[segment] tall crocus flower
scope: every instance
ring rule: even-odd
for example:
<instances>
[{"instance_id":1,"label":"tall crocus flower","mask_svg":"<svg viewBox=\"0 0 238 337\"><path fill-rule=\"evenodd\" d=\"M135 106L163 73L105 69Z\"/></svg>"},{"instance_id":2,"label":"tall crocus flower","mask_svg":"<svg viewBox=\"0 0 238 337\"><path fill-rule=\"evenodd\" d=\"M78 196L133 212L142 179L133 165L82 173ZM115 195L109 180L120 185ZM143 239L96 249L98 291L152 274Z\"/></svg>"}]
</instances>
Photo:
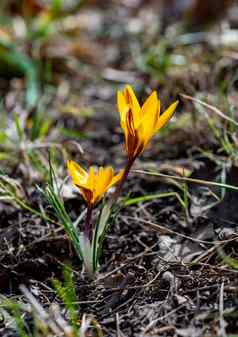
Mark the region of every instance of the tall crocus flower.
<instances>
[{"instance_id":1,"label":"tall crocus flower","mask_svg":"<svg viewBox=\"0 0 238 337\"><path fill-rule=\"evenodd\" d=\"M73 184L78 187L82 195L88 206L88 207L92 208L96 203L100 201L108 189L117 183L121 178L123 174L123 171L119 172L118 174L114 175L114 169L110 166L105 168L100 166L96 172L93 166L90 166L88 173L78 164L70 159L67 164L69 175L71 176Z\"/></svg>"},{"instance_id":2,"label":"tall crocus flower","mask_svg":"<svg viewBox=\"0 0 238 337\"><path fill-rule=\"evenodd\" d=\"M178 103L177 101L170 105L163 114L160 114L160 102L155 91L150 95L141 107L131 86L127 85L122 93L120 90L117 95L118 109L119 110L121 126L125 135L125 146L128 157L128 162L132 164L138 155L140 155L145 149L148 143L155 133L159 131L164 126L174 113Z\"/></svg>"}]
</instances>

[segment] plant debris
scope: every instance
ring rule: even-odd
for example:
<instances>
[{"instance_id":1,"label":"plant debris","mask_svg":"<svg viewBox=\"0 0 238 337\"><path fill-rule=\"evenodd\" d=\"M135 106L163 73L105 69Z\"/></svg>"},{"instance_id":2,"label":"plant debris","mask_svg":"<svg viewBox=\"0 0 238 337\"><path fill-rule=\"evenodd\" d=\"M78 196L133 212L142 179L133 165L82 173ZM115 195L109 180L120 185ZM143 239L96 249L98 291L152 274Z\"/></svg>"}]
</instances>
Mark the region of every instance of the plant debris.
<instances>
[{"instance_id":1,"label":"plant debris","mask_svg":"<svg viewBox=\"0 0 238 337\"><path fill-rule=\"evenodd\" d=\"M198 1L143 1L128 0L102 1L50 1L32 0L28 1L3 1L0 5L0 74L1 78L0 169L0 335L6 337L106 336L115 337L177 336L188 337L236 336L238 329L237 321L238 297L238 234L236 206L238 199L237 168L238 164L237 113L237 47L238 7L235 1L222 1L212 20L209 10ZM60 190L65 209L75 227L82 231L85 217L84 202L67 178L67 161L72 159L84 167L113 165L117 173L125 166L124 137L117 114L115 92L122 89L127 82L133 86L142 103L154 89L158 92L163 111L174 99L179 99L178 109L168 125L150 141L146 150L135 163L111 218L95 278L89 279L70 238L42 192L50 181L49 157L55 176L55 183ZM108 201L115 192L109 190ZM95 209L92 216L95 220L98 215Z\"/></svg>"}]
</instances>

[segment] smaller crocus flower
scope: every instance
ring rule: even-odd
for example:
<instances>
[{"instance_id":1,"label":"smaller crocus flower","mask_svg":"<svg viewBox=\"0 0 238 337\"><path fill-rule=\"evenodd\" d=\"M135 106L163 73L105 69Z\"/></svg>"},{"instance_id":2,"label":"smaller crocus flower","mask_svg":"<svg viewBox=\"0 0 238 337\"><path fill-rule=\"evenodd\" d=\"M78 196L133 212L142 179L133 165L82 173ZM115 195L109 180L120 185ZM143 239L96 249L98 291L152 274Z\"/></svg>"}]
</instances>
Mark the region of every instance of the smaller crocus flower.
<instances>
[{"instance_id":1,"label":"smaller crocus flower","mask_svg":"<svg viewBox=\"0 0 238 337\"><path fill-rule=\"evenodd\" d=\"M67 162L68 172L72 179L73 184L78 187L82 195L88 206L88 207L92 207L98 202L102 199L107 190L117 183L122 177L124 171L120 171L118 174L114 175L114 171L111 166L107 167L99 167L99 169L95 171L93 166L90 166L89 171L90 172L86 172L79 164L71 160Z\"/></svg>"},{"instance_id":2,"label":"smaller crocus flower","mask_svg":"<svg viewBox=\"0 0 238 337\"><path fill-rule=\"evenodd\" d=\"M127 153L129 162L133 163L137 156L141 154L145 149L152 136L157 132L167 123L174 113L178 103L178 101L170 105L162 115L160 113L160 102L155 91L148 97L142 107L141 107L131 86L127 85L122 93L120 90L117 95L118 110L119 110L121 126L125 135L125 146Z\"/></svg>"}]
</instances>

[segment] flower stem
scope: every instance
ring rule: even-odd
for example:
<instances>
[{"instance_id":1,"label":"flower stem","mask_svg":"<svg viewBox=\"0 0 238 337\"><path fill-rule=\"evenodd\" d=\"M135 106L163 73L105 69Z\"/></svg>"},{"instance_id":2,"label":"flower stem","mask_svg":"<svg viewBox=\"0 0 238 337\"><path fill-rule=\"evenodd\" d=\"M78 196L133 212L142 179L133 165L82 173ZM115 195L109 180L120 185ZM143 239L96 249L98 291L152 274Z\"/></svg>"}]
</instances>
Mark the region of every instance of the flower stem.
<instances>
[{"instance_id":1,"label":"flower stem","mask_svg":"<svg viewBox=\"0 0 238 337\"><path fill-rule=\"evenodd\" d=\"M131 168L134 162L135 161L128 160L126 167L125 167L123 175L120 181L116 187L115 191L112 196L109 202L109 206L112 207L114 203L115 203L119 196L121 192L123 186L129 174Z\"/></svg>"},{"instance_id":2,"label":"flower stem","mask_svg":"<svg viewBox=\"0 0 238 337\"><path fill-rule=\"evenodd\" d=\"M89 205L87 208L86 218L85 222L84 233L85 237L90 241L91 241L92 235L92 224L91 220L92 214L93 209L92 206Z\"/></svg>"}]
</instances>

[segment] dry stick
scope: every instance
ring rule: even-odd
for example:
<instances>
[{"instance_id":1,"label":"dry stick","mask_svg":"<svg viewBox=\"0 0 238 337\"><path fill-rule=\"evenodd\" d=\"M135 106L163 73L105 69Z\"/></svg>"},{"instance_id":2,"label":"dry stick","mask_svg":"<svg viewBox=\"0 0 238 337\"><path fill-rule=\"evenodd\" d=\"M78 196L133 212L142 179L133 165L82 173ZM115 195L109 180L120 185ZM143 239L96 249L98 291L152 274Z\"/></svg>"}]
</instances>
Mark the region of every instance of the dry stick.
<instances>
[{"instance_id":1,"label":"dry stick","mask_svg":"<svg viewBox=\"0 0 238 337\"><path fill-rule=\"evenodd\" d=\"M176 331L176 327L173 325L167 325L165 326L164 326L155 330L156 335L159 335L167 332Z\"/></svg>"},{"instance_id":2,"label":"dry stick","mask_svg":"<svg viewBox=\"0 0 238 337\"><path fill-rule=\"evenodd\" d=\"M225 114L217 108L196 98L192 97L188 95L182 94L179 95L186 99L192 101L196 103L198 103L207 108L211 110L221 117L222 118L238 126L238 122L237 122Z\"/></svg>"},{"instance_id":3,"label":"dry stick","mask_svg":"<svg viewBox=\"0 0 238 337\"><path fill-rule=\"evenodd\" d=\"M150 331L155 326L157 322L162 321L166 318L175 313L185 306L186 306L187 301L186 303L184 303L180 305L176 308L170 311L164 315L160 317L158 317L158 318L151 321L144 330L143 333L144 334Z\"/></svg>"},{"instance_id":4,"label":"dry stick","mask_svg":"<svg viewBox=\"0 0 238 337\"><path fill-rule=\"evenodd\" d=\"M215 245L211 247L204 252L192 261L194 262L192 263L198 263L202 261L205 257L208 257L208 254L210 258L214 252L215 252L217 248Z\"/></svg>"},{"instance_id":5,"label":"dry stick","mask_svg":"<svg viewBox=\"0 0 238 337\"><path fill-rule=\"evenodd\" d=\"M117 337L121 337L120 324L120 319L118 311L116 314L116 323Z\"/></svg>"},{"instance_id":6,"label":"dry stick","mask_svg":"<svg viewBox=\"0 0 238 337\"><path fill-rule=\"evenodd\" d=\"M149 247L142 252L130 258L128 258L126 262L121 265L122 266L117 267L111 271L104 275L98 278L97 277L96 283L102 280L103 280L117 272L119 270L123 268L132 262L132 261L137 259L145 255L149 252L153 250L152 249L158 245L158 242L155 243L155 244L150 247ZM154 253L157 254L157 252Z\"/></svg>"}]
</instances>

